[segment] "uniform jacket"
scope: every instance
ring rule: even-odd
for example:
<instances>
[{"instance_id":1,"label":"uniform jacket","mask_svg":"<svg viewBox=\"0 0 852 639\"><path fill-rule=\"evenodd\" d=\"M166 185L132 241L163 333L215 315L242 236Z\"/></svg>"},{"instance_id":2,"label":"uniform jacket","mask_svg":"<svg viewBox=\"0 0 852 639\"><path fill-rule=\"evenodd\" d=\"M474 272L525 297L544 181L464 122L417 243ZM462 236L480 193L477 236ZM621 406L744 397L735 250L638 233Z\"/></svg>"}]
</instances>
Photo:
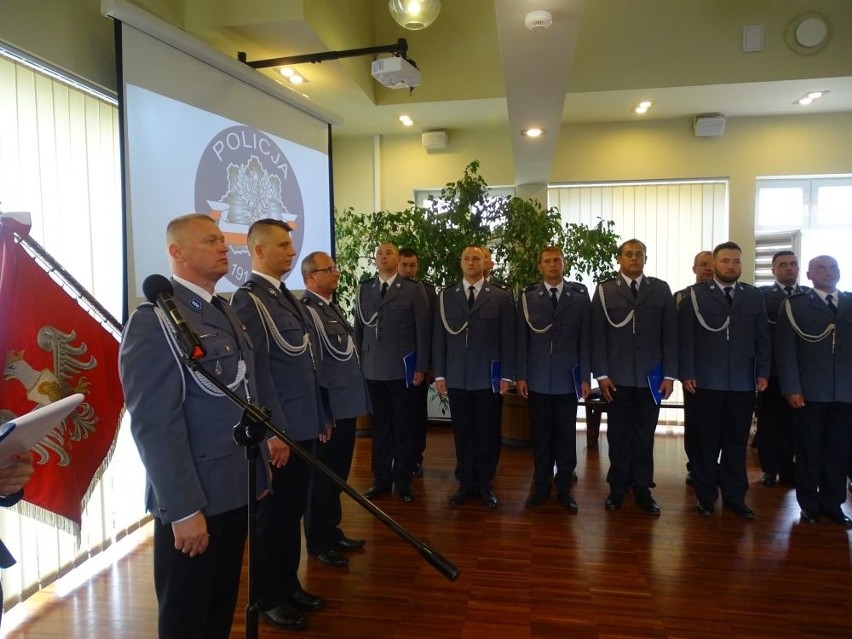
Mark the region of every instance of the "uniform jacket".
<instances>
[{"instance_id":1,"label":"uniform jacket","mask_svg":"<svg viewBox=\"0 0 852 639\"><path fill-rule=\"evenodd\" d=\"M405 379L404 357L415 352L415 371L425 373L429 368L429 356L432 318L429 313L429 304L425 290L420 283L397 275L383 298L380 294L380 283L377 276L358 286L355 313L355 340L361 356L361 363L365 378L380 381L400 380Z\"/></svg>"},{"instance_id":2,"label":"uniform jacket","mask_svg":"<svg viewBox=\"0 0 852 639\"><path fill-rule=\"evenodd\" d=\"M299 302L294 304L266 279L253 273L246 283L233 294L232 305L244 323L257 349L268 353L269 371L277 392L277 398L288 424L286 433L293 441L307 441L317 438L331 418L322 405L319 382L314 361L319 357L318 338L311 319ZM297 346L302 344L306 331L310 340L310 347L301 354L295 356L282 350L270 332L250 294L254 295L268 311L283 340L290 345Z\"/></svg>"},{"instance_id":3,"label":"uniform jacket","mask_svg":"<svg viewBox=\"0 0 852 639\"><path fill-rule=\"evenodd\" d=\"M778 366L778 374L782 394L803 394L806 401L852 403L852 293L838 292L838 313L836 318L823 300L812 290L792 296L782 307L777 321L774 351ZM836 323L836 333L818 342L813 342L803 339L795 331L785 311L788 302L795 322L803 333L812 336L820 335L831 323Z\"/></svg>"},{"instance_id":4,"label":"uniform jacket","mask_svg":"<svg viewBox=\"0 0 852 639\"><path fill-rule=\"evenodd\" d=\"M448 387L466 390L482 390L492 388L492 362L500 362L500 378L513 379L516 359L516 335L514 305L511 293L488 282L484 282L472 308L468 308L466 285L463 281L443 289L438 296L438 309L434 323L433 340L433 358L435 378L445 377ZM443 314L450 329L455 332L467 322L467 328L454 335L448 333L444 325L441 309L443 304Z\"/></svg>"},{"instance_id":5,"label":"uniform jacket","mask_svg":"<svg viewBox=\"0 0 852 639\"><path fill-rule=\"evenodd\" d=\"M771 345L763 295L753 286L739 282L734 285L733 302L730 306L722 290L713 280L690 287L695 293L699 310L707 326L713 329L721 327L730 316L729 328L714 332L706 329L698 321L690 295L686 296L679 309L680 355L679 376L681 380L696 379L698 388L725 391L756 391L756 377L769 378Z\"/></svg>"},{"instance_id":6,"label":"uniform jacket","mask_svg":"<svg viewBox=\"0 0 852 639\"><path fill-rule=\"evenodd\" d=\"M211 396L185 368L165 334L151 304L142 304L131 316L124 330L119 356L119 369L127 408L131 416L130 428L147 473L146 508L164 523L171 523L200 510L207 516L222 513L247 505L247 485L245 451L233 441L233 428L240 422L242 410L224 396ZM198 334L207 354L198 363L230 385L236 378L240 359L246 364L246 382L237 384L233 391L245 398L247 385L254 402L270 408L274 422L284 422L266 366L265 354L256 352L236 313L224 302L223 308L228 317L181 284L173 282L175 303L189 326ZM258 468L258 491L267 486L264 468Z\"/></svg>"},{"instance_id":7,"label":"uniform jacket","mask_svg":"<svg viewBox=\"0 0 852 639\"><path fill-rule=\"evenodd\" d=\"M320 365L322 385L327 394L332 416L336 419L354 418L368 413L371 409L366 384L357 354L353 352L349 358L341 361L339 352L336 357L330 350L324 339L320 337L321 350ZM327 302L310 291L306 291L301 300L303 304L316 312L325 334L334 348L344 352L355 331L338 307Z\"/></svg>"},{"instance_id":8,"label":"uniform jacket","mask_svg":"<svg viewBox=\"0 0 852 639\"><path fill-rule=\"evenodd\" d=\"M775 330L778 315L782 304L787 297L786 290L776 282L771 285L759 287L764 297L770 332L770 340L774 343ZM808 286L800 286L795 285L793 294L810 290ZM773 356L770 375L774 378L777 377L776 363Z\"/></svg>"},{"instance_id":9,"label":"uniform jacket","mask_svg":"<svg viewBox=\"0 0 852 639\"><path fill-rule=\"evenodd\" d=\"M590 377L590 300L586 288L579 284L563 281L562 292L554 309L550 297L549 286L542 282L529 286L521 292L517 307L517 355L516 376L517 380L526 380L530 389L538 393L559 394L575 393L574 368L578 366L579 380L588 382ZM539 332L547 326L551 328L545 332ZM528 312L524 313L524 300Z\"/></svg>"},{"instance_id":10,"label":"uniform jacket","mask_svg":"<svg viewBox=\"0 0 852 639\"><path fill-rule=\"evenodd\" d=\"M616 386L648 387L647 374L662 363L662 373L664 377L676 378L678 357L677 320L674 299L667 283L659 279L643 275L635 301L622 276L618 274L616 278L603 282L596 288L591 307L591 363L593 374L597 377L608 376ZM611 321L618 325L627 318L631 311L635 311L633 318L620 328L611 326L604 312L601 289L606 302L606 309Z\"/></svg>"}]
</instances>

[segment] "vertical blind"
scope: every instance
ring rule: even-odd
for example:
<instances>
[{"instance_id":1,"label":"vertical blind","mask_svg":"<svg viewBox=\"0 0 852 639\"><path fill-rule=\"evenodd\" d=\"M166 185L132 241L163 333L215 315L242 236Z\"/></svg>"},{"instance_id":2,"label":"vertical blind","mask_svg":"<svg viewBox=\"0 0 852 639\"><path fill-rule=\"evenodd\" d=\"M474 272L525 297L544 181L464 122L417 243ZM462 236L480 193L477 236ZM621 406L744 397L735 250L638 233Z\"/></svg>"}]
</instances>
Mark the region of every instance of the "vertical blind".
<instances>
[{"instance_id":1,"label":"vertical blind","mask_svg":"<svg viewBox=\"0 0 852 639\"><path fill-rule=\"evenodd\" d=\"M685 181L562 185L553 185L548 192L548 204L560 210L564 222L582 223L593 227L599 219L615 221L614 230L620 237L620 243L634 237L645 243L647 247L646 274L667 281L673 293L695 282L692 266L695 254L702 250L711 250L717 244L726 240L728 232L728 184L725 179ZM659 424L683 424L683 412L675 409L662 409ZM669 401L682 404L682 390L679 384L675 384L675 392Z\"/></svg>"},{"instance_id":2,"label":"vertical blind","mask_svg":"<svg viewBox=\"0 0 852 639\"><path fill-rule=\"evenodd\" d=\"M32 216L31 236L115 316L121 317L123 288L118 114L115 101L71 79L64 79L54 70L0 45L0 211L28 211ZM1 573L6 607L24 598L138 526L144 518L144 471L127 427L123 423L111 463L94 490L84 514L79 546L74 536L17 514L16 508L0 508L0 535L18 561L15 566ZM13 318L0 318L1 326Z\"/></svg>"}]
</instances>

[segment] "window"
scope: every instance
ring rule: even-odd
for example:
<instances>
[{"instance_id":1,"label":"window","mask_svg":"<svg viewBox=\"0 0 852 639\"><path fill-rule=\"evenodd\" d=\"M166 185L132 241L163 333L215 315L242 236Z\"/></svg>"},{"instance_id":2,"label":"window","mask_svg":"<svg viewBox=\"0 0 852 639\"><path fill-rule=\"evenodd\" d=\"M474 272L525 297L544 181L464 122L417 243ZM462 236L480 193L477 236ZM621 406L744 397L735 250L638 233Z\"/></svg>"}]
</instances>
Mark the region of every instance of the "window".
<instances>
[{"instance_id":1,"label":"window","mask_svg":"<svg viewBox=\"0 0 852 639\"><path fill-rule=\"evenodd\" d=\"M34 223L30 234L114 315L121 317L123 283L118 116L115 100L16 52L0 47L0 199L4 211L30 211ZM0 528L3 540L18 561L15 566L2 572L3 596L9 605L29 596L39 588L135 528L144 517L144 472L126 423L121 428L110 465L96 485L83 515L80 537L18 514L14 508L0 508Z\"/></svg>"},{"instance_id":2,"label":"window","mask_svg":"<svg viewBox=\"0 0 852 639\"><path fill-rule=\"evenodd\" d=\"M818 255L827 254L837 258L843 274L843 260L852 237L852 176L803 176L799 177L759 178L756 184L755 228L756 258L756 284L770 284L774 279L771 273L771 256L776 250L789 249L797 254L801 268L800 282L807 283L806 273L808 261ZM843 279L837 287L843 289Z\"/></svg>"}]
</instances>

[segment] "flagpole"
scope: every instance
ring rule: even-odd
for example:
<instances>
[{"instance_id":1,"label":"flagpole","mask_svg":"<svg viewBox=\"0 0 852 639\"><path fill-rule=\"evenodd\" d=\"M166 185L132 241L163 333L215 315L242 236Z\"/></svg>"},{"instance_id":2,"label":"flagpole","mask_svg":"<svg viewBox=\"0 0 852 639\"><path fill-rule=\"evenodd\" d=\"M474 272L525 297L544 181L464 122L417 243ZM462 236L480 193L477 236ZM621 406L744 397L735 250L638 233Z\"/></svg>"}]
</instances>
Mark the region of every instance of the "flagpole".
<instances>
[{"instance_id":1,"label":"flagpole","mask_svg":"<svg viewBox=\"0 0 852 639\"><path fill-rule=\"evenodd\" d=\"M15 240L38 259L42 261L49 268L45 269L48 274L54 274L61 280L60 284L69 289L76 296L83 299L94 314L98 316L100 322L110 327L116 335L120 335L122 331L122 325L97 299L32 237L13 231Z\"/></svg>"}]
</instances>

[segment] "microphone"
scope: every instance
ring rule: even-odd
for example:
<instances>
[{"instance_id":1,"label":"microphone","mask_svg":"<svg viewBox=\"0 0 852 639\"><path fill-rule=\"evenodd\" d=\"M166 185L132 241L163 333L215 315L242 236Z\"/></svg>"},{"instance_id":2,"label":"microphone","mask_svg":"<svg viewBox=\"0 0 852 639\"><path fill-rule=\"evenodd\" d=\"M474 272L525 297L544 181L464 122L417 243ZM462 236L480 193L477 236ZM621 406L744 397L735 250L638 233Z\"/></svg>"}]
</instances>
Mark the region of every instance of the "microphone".
<instances>
[{"instance_id":1,"label":"microphone","mask_svg":"<svg viewBox=\"0 0 852 639\"><path fill-rule=\"evenodd\" d=\"M206 352L198 336L187 323L182 316L173 299L174 290L170 281L164 276L157 274L152 274L143 281L143 293L148 301L157 305L168 318L177 336L184 354L193 360L197 360L205 356Z\"/></svg>"}]
</instances>

